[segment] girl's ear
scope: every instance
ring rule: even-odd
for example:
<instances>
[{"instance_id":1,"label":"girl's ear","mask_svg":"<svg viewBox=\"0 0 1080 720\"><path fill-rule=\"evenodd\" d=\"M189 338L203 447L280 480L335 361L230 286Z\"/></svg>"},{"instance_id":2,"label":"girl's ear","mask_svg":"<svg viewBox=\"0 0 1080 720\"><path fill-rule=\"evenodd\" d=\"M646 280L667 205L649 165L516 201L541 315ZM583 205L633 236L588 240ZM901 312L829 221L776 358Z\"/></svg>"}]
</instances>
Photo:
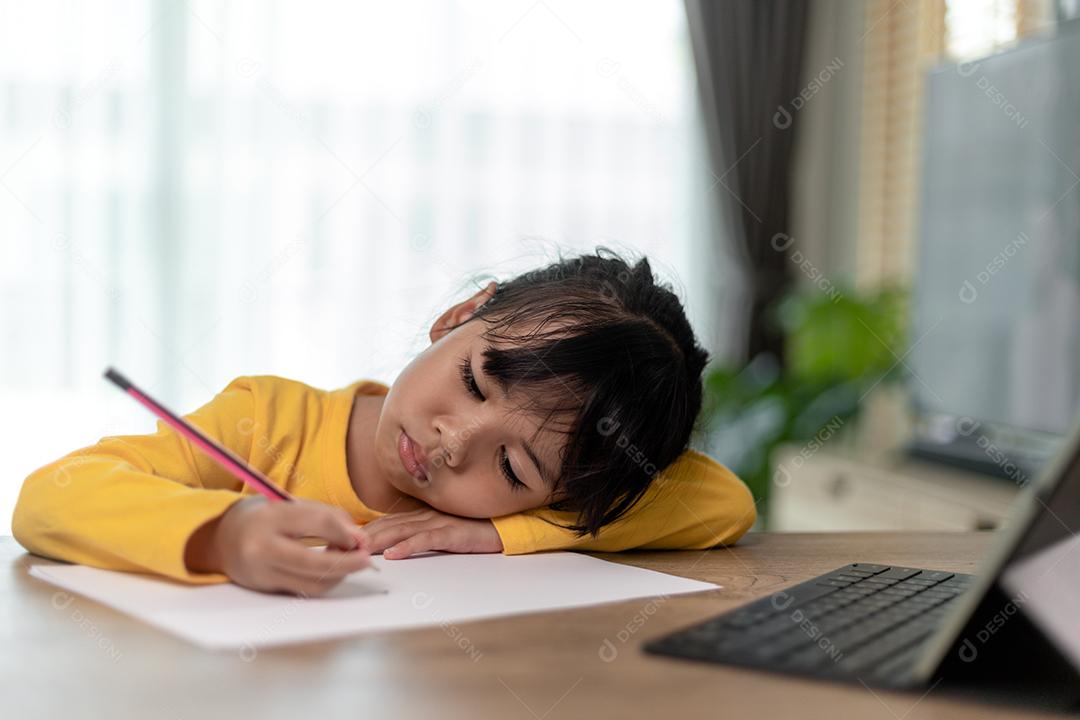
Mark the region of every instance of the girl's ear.
<instances>
[{"instance_id":1,"label":"girl's ear","mask_svg":"<svg viewBox=\"0 0 1080 720\"><path fill-rule=\"evenodd\" d=\"M448 333L450 328L459 325L464 322L475 313L476 309L483 305L495 293L497 286L496 282L490 281L487 286L469 298L453 306L442 313L430 330L429 336L432 344Z\"/></svg>"}]
</instances>

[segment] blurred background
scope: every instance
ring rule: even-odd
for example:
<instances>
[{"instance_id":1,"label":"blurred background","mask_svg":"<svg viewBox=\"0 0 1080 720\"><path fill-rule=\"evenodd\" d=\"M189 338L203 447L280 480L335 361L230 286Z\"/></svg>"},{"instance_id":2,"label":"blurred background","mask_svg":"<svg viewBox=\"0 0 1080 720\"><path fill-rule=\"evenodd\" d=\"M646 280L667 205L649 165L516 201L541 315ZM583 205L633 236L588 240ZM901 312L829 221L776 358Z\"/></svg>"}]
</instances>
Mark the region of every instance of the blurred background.
<instances>
[{"instance_id":1,"label":"blurred background","mask_svg":"<svg viewBox=\"0 0 1080 720\"><path fill-rule=\"evenodd\" d=\"M487 283L601 245L648 259L680 295L702 344L710 351L706 405L693 444L731 467L751 485L761 511L757 529L993 528L1017 492L1062 444L1077 403L1080 174L1077 3L1070 0L728 0L453 2L34 2L0 3L0 435L6 471L0 485L0 532L6 532L20 483L35 468L105 435L153 432L156 420L101 378L111 364L181 413L196 409L240 374L277 374L332 389L366 376L388 383L427 342L427 331L441 311Z\"/></svg>"}]
</instances>

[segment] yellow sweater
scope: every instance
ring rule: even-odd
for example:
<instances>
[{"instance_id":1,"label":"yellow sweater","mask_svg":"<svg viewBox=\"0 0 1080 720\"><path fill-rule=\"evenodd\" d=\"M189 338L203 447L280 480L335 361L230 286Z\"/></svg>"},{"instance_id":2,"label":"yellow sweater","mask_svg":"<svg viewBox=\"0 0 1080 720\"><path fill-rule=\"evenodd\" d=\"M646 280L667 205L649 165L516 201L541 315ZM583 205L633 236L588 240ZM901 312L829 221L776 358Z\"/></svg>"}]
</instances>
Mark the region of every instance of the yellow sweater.
<instances>
[{"instance_id":1,"label":"yellow sweater","mask_svg":"<svg viewBox=\"0 0 1080 720\"><path fill-rule=\"evenodd\" d=\"M160 419L156 434L110 436L39 468L24 481L12 519L13 536L30 552L61 560L115 570L155 573L192 584L226 583L225 574L189 572L184 562L185 543L197 528L255 490L232 475ZM390 387L377 381L363 380L330 392L276 376L241 376L185 419L231 449L293 496L341 506L361 525L385 514L366 507L354 493L346 468L346 435L355 394L386 395ZM633 548L699 549L736 542L756 520L755 504L744 483L724 466L700 452L688 450L660 474L636 506L625 517L601 529L597 538L580 538L548 521L568 524L576 519L573 513L540 508L492 519L508 555L559 549L616 551Z\"/></svg>"}]
</instances>

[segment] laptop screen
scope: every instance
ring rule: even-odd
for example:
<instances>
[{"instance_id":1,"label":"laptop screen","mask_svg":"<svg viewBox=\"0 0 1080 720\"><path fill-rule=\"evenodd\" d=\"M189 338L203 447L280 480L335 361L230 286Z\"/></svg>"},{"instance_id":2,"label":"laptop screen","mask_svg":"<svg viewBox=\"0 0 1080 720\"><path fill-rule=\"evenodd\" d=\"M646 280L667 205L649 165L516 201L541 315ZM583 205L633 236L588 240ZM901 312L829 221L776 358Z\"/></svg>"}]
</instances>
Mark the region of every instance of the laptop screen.
<instances>
[{"instance_id":1,"label":"laptop screen","mask_svg":"<svg viewBox=\"0 0 1080 720\"><path fill-rule=\"evenodd\" d=\"M1076 533L1080 526L1080 470L1075 461L1047 499L1036 496L1042 511L1035 519L1007 563L1001 576L1001 586L1027 616L1074 666L1080 671L1080 623L1076 623L1076 611L1080 606L1080 537Z\"/></svg>"},{"instance_id":2,"label":"laptop screen","mask_svg":"<svg viewBox=\"0 0 1080 720\"><path fill-rule=\"evenodd\" d=\"M961 598L928 645L914 672L919 677L929 679L949 653L955 652L964 660L964 653L978 652L978 644L992 641L994 632L1016 612L1023 612L1076 667L1080 670L1080 624L1075 623L1075 609L1080 606L1080 527L1080 423L1076 423L1062 451L1037 479L1024 488L994 546L984 560L969 591ZM960 636L975 613L992 618L994 626L968 637ZM996 584L1002 592L990 594L990 589ZM985 607L992 602L997 607Z\"/></svg>"}]
</instances>

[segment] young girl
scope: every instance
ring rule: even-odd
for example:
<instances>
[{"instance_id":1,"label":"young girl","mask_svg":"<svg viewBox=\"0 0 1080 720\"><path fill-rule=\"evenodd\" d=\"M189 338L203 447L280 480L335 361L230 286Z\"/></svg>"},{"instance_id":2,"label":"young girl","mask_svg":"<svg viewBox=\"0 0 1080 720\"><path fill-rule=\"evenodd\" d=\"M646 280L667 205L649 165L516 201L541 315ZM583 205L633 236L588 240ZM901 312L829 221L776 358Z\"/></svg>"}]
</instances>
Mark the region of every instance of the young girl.
<instances>
[{"instance_id":1,"label":"young girl","mask_svg":"<svg viewBox=\"0 0 1080 720\"><path fill-rule=\"evenodd\" d=\"M370 562L371 552L393 560L428 551L526 553L557 549L616 551L633 548L705 548L736 542L756 520L755 506L745 484L724 466L687 445L702 403L702 372L707 360L671 288L656 284L646 258L633 266L601 247L595 254L569 258L483 290L443 312L430 331L431 344L389 386L367 379L330 392L276 376L239 376L205 405L185 417L298 498L294 503L272 502L237 479L160 420L155 434L106 437L38 469L24 481L13 517L13 536L32 553L108 569L154 573L188 583L232 582L256 590L318 596ZM328 548L314 552L302 538L323 538Z\"/></svg>"}]
</instances>

